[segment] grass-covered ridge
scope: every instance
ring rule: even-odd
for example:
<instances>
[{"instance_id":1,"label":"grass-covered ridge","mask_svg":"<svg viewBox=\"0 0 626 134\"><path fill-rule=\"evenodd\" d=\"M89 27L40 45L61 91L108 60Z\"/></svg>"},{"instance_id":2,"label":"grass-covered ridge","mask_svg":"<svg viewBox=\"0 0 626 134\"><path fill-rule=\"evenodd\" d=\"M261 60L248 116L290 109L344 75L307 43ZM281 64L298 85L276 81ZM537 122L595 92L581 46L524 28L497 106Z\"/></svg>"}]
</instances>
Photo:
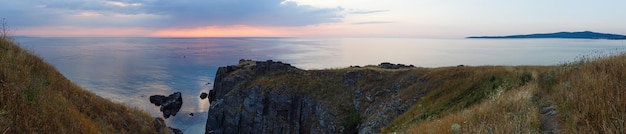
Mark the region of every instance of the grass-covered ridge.
<instances>
[{"instance_id":1,"label":"grass-covered ridge","mask_svg":"<svg viewBox=\"0 0 626 134\"><path fill-rule=\"evenodd\" d=\"M380 133L509 133L545 133L549 131L564 133L626 133L626 72L626 54L619 53L591 58L583 58L574 62L551 66L474 66L456 67L385 69L372 66L317 70L300 70L296 69L279 71L261 75L253 75L250 82L240 83L239 87L255 87L272 92L296 93L305 95L328 105L330 113L338 115L336 123L347 128L348 132L353 132L374 119L377 111L384 111L391 115L394 110L388 110L395 98L404 104L413 103L410 107L394 118L382 128ZM363 111L368 107L378 110ZM351 72L359 75L351 78ZM365 96L375 98L369 101Z\"/></svg>"},{"instance_id":2,"label":"grass-covered ridge","mask_svg":"<svg viewBox=\"0 0 626 134\"><path fill-rule=\"evenodd\" d=\"M336 123L346 128L347 132L353 132L373 122L383 123L386 127L382 129L383 133L389 132L410 130L415 123L435 120L481 105L501 96L515 92L521 88L525 89L537 85L533 82L536 76L549 71L553 67L533 66L488 66L466 67L415 68L393 69L384 69L377 66L365 66L336 69L314 70L301 70L295 69L273 72L261 75L252 75L251 81L239 84L235 89L248 89L238 87L258 87L269 92L292 93L302 94L328 105L329 112L338 116ZM528 130L538 131L540 124L530 117L535 124L529 125ZM383 116L389 117L390 123L380 118L378 112L383 112ZM245 76L245 71L235 71L235 75ZM533 96L532 92L524 91L524 97ZM511 111L520 108L512 107L505 110ZM373 130L381 131L375 123ZM536 112L535 105L528 105ZM407 104L409 109L399 108ZM433 133L440 133L444 131L433 131ZM445 130L449 130L449 124Z\"/></svg>"},{"instance_id":3,"label":"grass-covered ridge","mask_svg":"<svg viewBox=\"0 0 626 134\"><path fill-rule=\"evenodd\" d=\"M45 62L40 58L21 48L11 39L3 35L0 39L0 133L119 133L156 133L154 123L154 118L150 116L146 113L133 108L129 108L121 104L117 104L96 95L81 88L68 80L53 67Z\"/></svg>"},{"instance_id":4,"label":"grass-covered ridge","mask_svg":"<svg viewBox=\"0 0 626 134\"><path fill-rule=\"evenodd\" d=\"M626 72L626 53L598 56L593 58L583 57L575 62L555 66L533 67L470 67L473 72L490 72L500 80L486 79L467 79L463 81L478 80L471 83L478 86L491 83L500 83L498 87L488 88L482 91L492 92L481 97L480 92L463 92L468 88L476 86L463 86L462 81L446 84L453 89L435 89L418 102L409 110L401 115L383 129L383 133L397 132L402 133L538 133L550 131L564 133L626 133ZM556 114L547 117L549 107L556 108ZM479 102L472 105L464 105L475 100L474 98L481 98ZM449 77L444 75L440 77ZM453 73L458 71L447 72ZM497 73L506 70L502 73Z\"/></svg>"}]
</instances>

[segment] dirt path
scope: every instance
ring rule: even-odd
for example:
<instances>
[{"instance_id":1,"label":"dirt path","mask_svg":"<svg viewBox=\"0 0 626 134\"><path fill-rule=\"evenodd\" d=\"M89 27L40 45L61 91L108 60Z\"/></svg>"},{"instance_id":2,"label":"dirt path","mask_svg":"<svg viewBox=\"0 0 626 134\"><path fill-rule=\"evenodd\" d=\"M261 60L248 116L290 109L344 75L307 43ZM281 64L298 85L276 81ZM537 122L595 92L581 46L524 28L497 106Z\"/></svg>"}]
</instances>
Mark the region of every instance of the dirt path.
<instances>
[{"instance_id":1,"label":"dirt path","mask_svg":"<svg viewBox=\"0 0 626 134\"><path fill-rule=\"evenodd\" d=\"M540 115L541 127L540 129L543 134L556 134L560 133L559 129L558 128L558 122L556 118L557 113L558 115L557 109L553 106L550 104L553 103L549 100L544 103L548 105L549 106L542 107L540 111Z\"/></svg>"}]
</instances>

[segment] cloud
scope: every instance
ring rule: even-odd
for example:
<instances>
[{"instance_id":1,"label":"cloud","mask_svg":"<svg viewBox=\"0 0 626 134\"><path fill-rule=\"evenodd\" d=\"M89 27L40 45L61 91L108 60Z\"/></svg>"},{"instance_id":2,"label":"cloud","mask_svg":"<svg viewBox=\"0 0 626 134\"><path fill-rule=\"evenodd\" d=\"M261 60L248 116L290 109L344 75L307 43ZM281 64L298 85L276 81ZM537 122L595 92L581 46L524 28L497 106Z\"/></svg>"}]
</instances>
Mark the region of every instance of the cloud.
<instances>
[{"instance_id":1,"label":"cloud","mask_svg":"<svg viewBox=\"0 0 626 134\"><path fill-rule=\"evenodd\" d=\"M155 1L144 3L147 12L171 17L170 22L166 23L189 25L240 25L263 26L299 26L338 22L344 17L340 14L341 8L320 8L304 5L299 5L295 2L278 0L191 0L180 0L176 1L168 0L162 1Z\"/></svg>"},{"instance_id":2,"label":"cloud","mask_svg":"<svg viewBox=\"0 0 626 134\"><path fill-rule=\"evenodd\" d=\"M358 11L354 11L348 12L351 14L369 14L382 12L386 12L389 10L356 10Z\"/></svg>"},{"instance_id":3,"label":"cloud","mask_svg":"<svg viewBox=\"0 0 626 134\"><path fill-rule=\"evenodd\" d=\"M367 21L363 22L358 22L352 23L350 24L359 25L374 24L382 24L393 23L395 22L385 21Z\"/></svg>"},{"instance_id":4,"label":"cloud","mask_svg":"<svg viewBox=\"0 0 626 134\"><path fill-rule=\"evenodd\" d=\"M7 18L10 24L19 27L54 26L105 27L132 27L159 28L186 28L210 26L231 26L235 25L258 26L302 26L341 22L344 17L343 9L339 7L335 8L320 8L307 5L302 5L292 1L274 0L50 0L4 1L0 7L0 18Z\"/></svg>"}]
</instances>

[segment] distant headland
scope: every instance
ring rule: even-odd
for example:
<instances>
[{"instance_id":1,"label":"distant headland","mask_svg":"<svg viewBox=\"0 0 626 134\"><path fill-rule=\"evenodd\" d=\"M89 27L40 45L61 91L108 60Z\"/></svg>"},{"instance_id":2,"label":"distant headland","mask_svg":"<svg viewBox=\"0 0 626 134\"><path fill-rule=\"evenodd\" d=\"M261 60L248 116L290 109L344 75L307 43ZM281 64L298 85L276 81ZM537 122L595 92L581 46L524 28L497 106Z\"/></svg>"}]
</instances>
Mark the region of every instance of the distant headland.
<instances>
[{"instance_id":1,"label":"distant headland","mask_svg":"<svg viewBox=\"0 0 626 134\"><path fill-rule=\"evenodd\" d=\"M588 31L583 31L585 32L562 32L550 33L532 34L520 35L498 36L476 36L466 37L468 38L472 38L493 39L513 39L532 38L556 38L577 39L600 39L621 40L625 40L626 36L624 35L614 34L604 33L600 33Z\"/></svg>"}]
</instances>

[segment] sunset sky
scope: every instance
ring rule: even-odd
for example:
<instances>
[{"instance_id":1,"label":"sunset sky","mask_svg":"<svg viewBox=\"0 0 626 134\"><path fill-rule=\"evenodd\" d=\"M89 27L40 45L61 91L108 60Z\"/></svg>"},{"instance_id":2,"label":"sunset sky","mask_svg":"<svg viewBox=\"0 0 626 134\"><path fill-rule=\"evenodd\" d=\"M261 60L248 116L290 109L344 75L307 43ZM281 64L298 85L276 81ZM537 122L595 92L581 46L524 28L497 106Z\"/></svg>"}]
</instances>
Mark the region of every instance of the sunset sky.
<instances>
[{"instance_id":1,"label":"sunset sky","mask_svg":"<svg viewBox=\"0 0 626 134\"><path fill-rule=\"evenodd\" d=\"M500 35L570 31L591 31L621 34L626 34L626 0L521 0L517 1L505 0L344 0L163 0L0 0L0 18L5 18L16 35L55 37L77 36L86 37L410 37L433 38L459 38L475 35Z\"/></svg>"}]
</instances>

